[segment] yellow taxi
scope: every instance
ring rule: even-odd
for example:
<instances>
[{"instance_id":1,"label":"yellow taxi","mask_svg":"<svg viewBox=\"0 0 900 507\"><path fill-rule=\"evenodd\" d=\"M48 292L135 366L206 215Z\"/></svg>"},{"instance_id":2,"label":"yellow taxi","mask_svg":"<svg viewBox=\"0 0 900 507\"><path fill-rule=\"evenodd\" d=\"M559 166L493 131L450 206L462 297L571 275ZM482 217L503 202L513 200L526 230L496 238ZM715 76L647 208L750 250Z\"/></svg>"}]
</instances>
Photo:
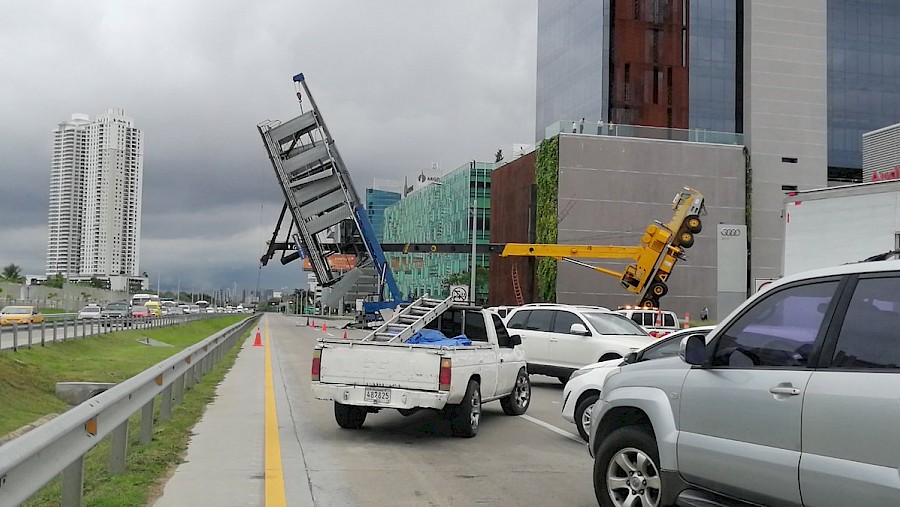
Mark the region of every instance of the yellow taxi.
<instances>
[{"instance_id":1,"label":"yellow taxi","mask_svg":"<svg viewBox=\"0 0 900 507\"><path fill-rule=\"evenodd\" d=\"M152 317L158 317L162 316L162 311L160 302L154 301L148 301L144 303L145 308L146 306L150 312Z\"/></svg>"},{"instance_id":2,"label":"yellow taxi","mask_svg":"<svg viewBox=\"0 0 900 507\"><path fill-rule=\"evenodd\" d=\"M44 322L44 316L33 306L5 306L0 312L0 325L9 325L16 324L20 325L37 324Z\"/></svg>"}]
</instances>

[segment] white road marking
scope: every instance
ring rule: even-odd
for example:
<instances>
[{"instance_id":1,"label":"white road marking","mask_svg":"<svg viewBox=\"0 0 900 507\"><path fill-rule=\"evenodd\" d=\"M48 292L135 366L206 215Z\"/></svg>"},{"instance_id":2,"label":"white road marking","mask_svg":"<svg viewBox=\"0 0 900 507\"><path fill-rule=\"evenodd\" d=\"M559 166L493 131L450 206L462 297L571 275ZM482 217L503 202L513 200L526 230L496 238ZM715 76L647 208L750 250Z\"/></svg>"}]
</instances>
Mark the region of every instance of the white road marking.
<instances>
[{"instance_id":1,"label":"white road marking","mask_svg":"<svg viewBox=\"0 0 900 507\"><path fill-rule=\"evenodd\" d=\"M333 337L336 336L331 333L325 333L332 337Z\"/></svg>"},{"instance_id":2,"label":"white road marking","mask_svg":"<svg viewBox=\"0 0 900 507\"><path fill-rule=\"evenodd\" d=\"M528 415L521 415L519 417L537 425L545 428L553 432L570 439L581 444L586 444L580 437L568 432L558 428L557 427L545 422Z\"/></svg>"}]
</instances>

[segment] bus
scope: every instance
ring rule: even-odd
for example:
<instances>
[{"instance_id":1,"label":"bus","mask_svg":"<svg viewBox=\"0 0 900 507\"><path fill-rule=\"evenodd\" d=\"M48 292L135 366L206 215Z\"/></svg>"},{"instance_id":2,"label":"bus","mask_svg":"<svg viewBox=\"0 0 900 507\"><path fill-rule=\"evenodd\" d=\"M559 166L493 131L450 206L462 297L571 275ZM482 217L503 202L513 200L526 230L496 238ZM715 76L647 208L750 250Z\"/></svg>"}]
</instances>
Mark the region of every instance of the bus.
<instances>
[{"instance_id":1,"label":"bus","mask_svg":"<svg viewBox=\"0 0 900 507\"><path fill-rule=\"evenodd\" d=\"M131 299L130 303L132 307L141 306L148 302L152 300L151 294L146 294L140 293L142 294L134 294Z\"/></svg>"},{"instance_id":2,"label":"bus","mask_svg":"<svg viewBox=\"0 0 900 507\"><path fill-rule=\"evenodd\" d=\"M209 302L204 300L199 300L194 303L200 308L200 313L206 313L208 312Z\"/></svg>"}]
</instances>

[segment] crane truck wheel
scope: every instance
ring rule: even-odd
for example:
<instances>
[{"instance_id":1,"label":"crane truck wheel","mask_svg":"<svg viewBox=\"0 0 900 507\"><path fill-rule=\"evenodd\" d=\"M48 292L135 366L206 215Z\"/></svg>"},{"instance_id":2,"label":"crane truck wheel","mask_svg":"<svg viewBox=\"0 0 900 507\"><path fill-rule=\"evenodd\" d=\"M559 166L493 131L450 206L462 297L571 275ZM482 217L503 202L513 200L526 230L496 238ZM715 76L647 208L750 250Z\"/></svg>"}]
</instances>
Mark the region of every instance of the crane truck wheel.
<instances>
[{"instance_id":1,"label":"crane truck wheel","mask_svg":"<svg viewBox=\"0 0 900 507\"><path fill-rule=\"evenodd\" d=\"M650 287L649 291L655 298L659 298L666 295L668 291L667 284L660 282L653 282Z\"/></svg>"},{"instance_id":2,"label":"crane truck wheel","mask_svg":"<svg viewBox=\"0 0 900 507\"><path fill-rule=\"evenodd\" d=\"M699 234L702 230L702 222L698 215L693 215L686 218L685 223L687 231L693 234Z\"/></svg>"},{"instance_id":3,"label":"crane truck wheel","mask_svg":"<svg viewBox=\"0 0 900 507\"><path fill-rule=\"evenodd\" d=\"M641 301L640 306L644 308L653 308L655 305L652 299L645 299Z\"/></svg>"},{"instance_id":4,"label":"crane truck wheel","mask_svg":"<svg viewBox=\"0 0 900 507\"><path fill-rule=\"evenodd\" d=\"M694 237L692 233L685 231L679 235L679 245L683 248L689 248L693 245L694 241Z\"/></svg>"}]
</instances>

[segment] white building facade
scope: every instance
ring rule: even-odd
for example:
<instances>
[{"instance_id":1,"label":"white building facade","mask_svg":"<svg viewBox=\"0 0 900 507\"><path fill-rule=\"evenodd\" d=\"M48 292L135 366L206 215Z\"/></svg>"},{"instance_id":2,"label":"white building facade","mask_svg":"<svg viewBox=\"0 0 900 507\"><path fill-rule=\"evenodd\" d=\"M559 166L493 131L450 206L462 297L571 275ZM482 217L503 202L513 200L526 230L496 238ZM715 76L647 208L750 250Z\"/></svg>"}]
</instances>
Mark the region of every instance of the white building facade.
<instances>
[{"instance_id":1,"label":"white building facade","mask_svg":"<svg viewBox=\"0 0 900 507\"><path fill-rule=\"evenodd\" d=\"M862 137L862 148L863 160L862 179L863 183L900 179L900 123L865 133Z\"/></svg>"},{"instance_id":2,"label":"white building facade","mask_svg":"<svg viewBox=\"0 0 900 507\"><path fill-rule=\"evenodd\" d=\"M61 274L68 277L79 273L83 211L84 177L87 126L90 122L89 117L83 114L73 114L70 120L61 123L53 131L54 140L51 167L49 195L48 230L48 241L46 265L46 275Z\"/></svg>"},{"instance_id":3,"label":"white building facade","mask_svg":"<svg viewBox=\"0 0 900 507\"><path fill-rule=\"evenodd\" d=\"M47 275L62 273L68 278L97 276L103 278L115 275L138 275L139 259L143 157L143 135L123 110L113 108L90 122L85 115L75 115L71 121L63 124L54 132L58 140L55 144L51 180L50 215L50 236L48 242ZM69 155L70 150L79 156Z\"/></svg>"}]
</instances>

